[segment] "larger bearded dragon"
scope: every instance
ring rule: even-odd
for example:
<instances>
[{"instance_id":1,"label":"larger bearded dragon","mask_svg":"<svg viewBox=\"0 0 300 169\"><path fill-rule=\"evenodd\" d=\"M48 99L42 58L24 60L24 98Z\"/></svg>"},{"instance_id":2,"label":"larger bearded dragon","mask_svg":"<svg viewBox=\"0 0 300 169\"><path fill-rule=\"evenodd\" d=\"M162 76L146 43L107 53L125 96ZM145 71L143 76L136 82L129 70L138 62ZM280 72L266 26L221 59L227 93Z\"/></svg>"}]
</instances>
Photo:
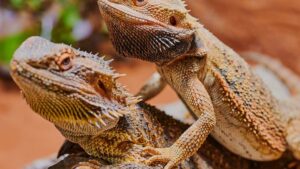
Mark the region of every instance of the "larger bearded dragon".
<instances>
[{"instance_id":1,"label":"larger bearded dragon","mask_svg":"<svg viewBox=\"0 0 300 169\"><path fill-rule=\"evenodd\" d=\"M108 26L112 42L118 52L125 57L134 57L156 63L161 78L156 78L159 83L167 82L177 93L190 110L197 118L196 122L188 129L182 135L172 146L158 149L149 148L149 151L157 155L150 159L149 163L160 161L168 162L165 168L171 168L176 165L182 160L194 154L201 146L210 133L217 140L232 152L249 159L261 161L275 160L281 157L287 146L285 136L285 131L279 113L281 112L278 102L261 80L252 71L247 63L235 52L219 40L207 30L193 17L186 10L184 1L178 0L98 0L101 13ZM158 93L164 85L159 84L157 88L149 86L145 91Z\"/></svg>"},{"instance_id":2,"label":"larger bearded dragon","mask_svg":"<svg viewBox=\"0 0 300 169\"><path fill-rule=\"evenodd\" d=\"M83 161L75 166L98 168L138 168L150 169L151 167L146 165L145 160L152 156L143 153L144 147L163 147L168 146L174 142L188 126L173 119L155 108L144 103L137 103L137 99L129 94L116 80L120 76L109 65L110 61L106 61L98 56L77 50L67 45L61 44L56 44L39 37L31 37L22 44L17 50L11 63L12 77L20 88L26 101L34 111L47 120L51 122L57 127L67 140L80 145L92 158L101 159L105 162L103 165L95 165ZM246 169L250 168L250 162L231 153L216 142L210 139L200 153L182 163L181 168L222 169ZM71 156L69 162L67 158L62 164L66 164L70 165L74 164L76 159ZM161 168L160 164L152 168ZM63 166L59 165L56 167L60 168ZM84 157L79 156L80 159Z\"/></svg>"}]
</instances>

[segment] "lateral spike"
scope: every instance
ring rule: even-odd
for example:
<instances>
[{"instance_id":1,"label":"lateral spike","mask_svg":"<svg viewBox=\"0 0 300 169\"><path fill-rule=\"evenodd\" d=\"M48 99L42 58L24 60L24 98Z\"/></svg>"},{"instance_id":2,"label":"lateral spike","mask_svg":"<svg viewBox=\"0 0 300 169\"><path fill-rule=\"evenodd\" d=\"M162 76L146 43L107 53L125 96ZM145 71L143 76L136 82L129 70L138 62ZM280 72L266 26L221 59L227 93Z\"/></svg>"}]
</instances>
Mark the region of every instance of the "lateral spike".
<instances>
[{"instance_id":1,"label":"lateral spike","mask_svg":"<svg viewBox=\"0 0 300 169\"><path fill-rule=\"evenodd\" d=\"M98 105L102 108L100 109L109 109L107 107L102 104Z\"/></svg>"},{"instance_id":2,"label":"lateral spike","mask_svg":"<svg viewBox=\"0 0 300 169\"><path fill-rule=\"evenodd\" d=\"M140 102L144 100L141 98L140 99L136 99L136 103L134 104L136 104Z\"/></svg>"},{"instance_id":3,"label":"lateral spike","mask_svg":"<svg viewBox=\"0 0 300 169\"><path fill-rule=\"evenodd\" d=\"M115 74L114 73L113 78L116 79L127 76L127 74Z\"/></svg>"},{"instance_id":4,"label":"lateral spike","mask_svg":"<svg viewBox=\"0 0 300 169\"><path fill-rule=\"evenodd\" d=\"M136 98L139 102L143 101L143 97L141 96L135 96Z\"/></svg>"},{"instance_id":5,"label":"lateral spike","mask_svg":"<svg viewBox=\"0 0 300 169\"><path fill-rule=\"evenodd\" d=\"M116 111L115 113L120 117L123 117L125 115L120 112Z\"/></svg>"},{"instance_id":6,"label":"lateral spike","mask_svg":"<svg viewBox=\"0 0 300 169\"><path fill-rule=\"evenodd\" d=\"M111 115L107 113L103 113L103 117L104 116L110 119L111 120L115 120L115 118L111 116Z\"/></svg>"},{"instance_id":7,"label":"lateral spike","mask_svg":"<svg viewBox=\"0 0 300 169\"><path fill-rule=\"evenodd\" d=\"M107 61L109 64L113 62L115 60L113 59L109 59L111 60L107 60Z\"/></svg>"},{"instance_id":8,"label":"lateral spike","mask_svg":"<svg viewBox=\"0 0 300 169\"><path fill-rule=\"evenodd\" d=\"M93 111L89 111L90 114L96 118L98 118L99 115L98 115L94 112Z\"/></svg>"},{"instance_id":9,"label":"lateral spike","mask_svg":"<svg viewBox=\"0 0 300 169\"><path fill-rule=\"evenodd\" d=\"M94 121L93 121L90 119L88 119L88 123L92 125L95 125Z\"/></svg>"},{"instance_id":10,"label":"lateral spike","mask_svg":"<svg viewBox=\"0 0 300 169\"><path fill-rule=\"evenodd\" d=\"M128 111L124 110L119 110L118 112L123 115L129 114L128 113Z\"/></svg>"},{"instance_id":11,"label":"lateral spike","mask_svg":"<svg viewBox=\"0 0 300 169\"><path fill-rule=\"evenodd\" d=\"M115 112L113 111L108 112L113 116L117 118L119 118L119 115Z\"/></svg>"},{"instance_id":12,"label":"lateral spike","mask_svg":"<svg viewBox=\"0 0 300 169\"><path fill-rule=\"evenodd\" d=\"M101 128L101 127L98 122L94 122L94 124L97 128Z\"/></svg>"},{"instance_id":13,"label":"lateral spike","mask_svg":"<svg viewBox=\"0 0 300 169\"><path fill-rule=\"evenodd\" d=\"M102 119L103 118L100 118L98 119L100 123L104 126L108 126L107 125Z\"/></svg>"},{"instance_id":14,"label":"lateral spike","mask_svg":"<svg viewBox=\"0 0 300 169\"><path fill-rule=\"evenodd\" d=\"M142 101L143 99L140 97L132 97L128 99L126 99L127 104L132 105L136 104Z\"/></svg>"},{"instance_id":15,"label":"lateral spike","mask_svg":"<svg viewBox=\"0 0 300 169\"><path fill-rule=\"evenodd\" d=\"M140 99L142 99L142 96L135 96L135 98Z\"/></svg>"}]
</instances>

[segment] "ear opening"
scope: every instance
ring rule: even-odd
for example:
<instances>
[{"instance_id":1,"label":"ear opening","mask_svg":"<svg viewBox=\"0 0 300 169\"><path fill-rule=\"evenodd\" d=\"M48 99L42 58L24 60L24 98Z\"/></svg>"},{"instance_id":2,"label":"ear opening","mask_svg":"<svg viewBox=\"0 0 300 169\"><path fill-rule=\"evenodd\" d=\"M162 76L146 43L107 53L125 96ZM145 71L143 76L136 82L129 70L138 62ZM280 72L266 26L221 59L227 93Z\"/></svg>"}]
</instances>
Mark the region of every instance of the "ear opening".
<instances>
[{"instance_id":1,"label":"ear opening","mask_svg":"<svg viewBox=\"0 0 300 169\"><path fill-rule=\"evenodd\" d=\"M207 50L205 49L207 49L204 44L202 40L198 37L194 36L191 46L190 51L189 50L188 55L194 55L196 57L201 57L201 58L207 55Z\"/></svg>"}]
</instances>

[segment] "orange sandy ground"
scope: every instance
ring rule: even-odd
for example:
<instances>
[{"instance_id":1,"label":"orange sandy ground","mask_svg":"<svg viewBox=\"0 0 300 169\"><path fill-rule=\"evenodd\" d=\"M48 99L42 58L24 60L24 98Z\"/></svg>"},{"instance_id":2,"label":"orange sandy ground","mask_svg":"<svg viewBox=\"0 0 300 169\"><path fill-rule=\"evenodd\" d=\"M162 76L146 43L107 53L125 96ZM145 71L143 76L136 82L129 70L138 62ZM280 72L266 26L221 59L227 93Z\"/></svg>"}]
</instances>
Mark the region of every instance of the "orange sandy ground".
<instances>
[{"instance_id":1,"label":"orange sandy ground","mask_svg":"<svg viewBox=\"0 0 300 169\"><path fill-rule=\"evenodd\" d=\"M64 140L63 138L53 125L36 114L27 106L25 101L21 96L18 90L14 89L5 89L0 79L0 155L0 169L15 169L22 168L36 159L51 155L57 152ZM118 66L117 70L122 73L126 73L129 75L119 80L123 83L127 85L129 90L133 93L140 87L143 81L147 80L155 69L153 65L142 62L137 64L133 63L130 65ZM176 100L176 95L168 88L157 98L150 102L154 104L162 104Z\"/></svg>"}]
</instances>

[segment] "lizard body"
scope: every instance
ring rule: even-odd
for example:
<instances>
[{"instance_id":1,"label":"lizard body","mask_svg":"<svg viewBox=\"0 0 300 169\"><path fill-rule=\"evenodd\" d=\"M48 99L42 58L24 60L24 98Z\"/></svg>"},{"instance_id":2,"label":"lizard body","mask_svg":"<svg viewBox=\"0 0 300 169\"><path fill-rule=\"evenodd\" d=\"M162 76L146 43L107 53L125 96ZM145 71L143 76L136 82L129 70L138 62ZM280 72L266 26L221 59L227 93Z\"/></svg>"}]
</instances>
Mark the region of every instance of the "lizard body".
<instances>
[{"instance_id":1,"label":"lizard body","mask_svg":"<svg viewBox=\"0 0 300 169\"><path fill-rule=\"evenodd\" d=\"M300 131L298 126L300 125L300 90L299 83L300 85L300 80L299 76L294 73L293 71L286 67L279 61L271 58L271 57L261 54L253 52L247 52L242 54L243 58L244 58L248 61L253 62L253 61L257 64L265 67L269 70L274 73L279 80L281 80L288 89L291 96L287 99L282 99L278 98L280 102L279 101L280 113L280 117L284 123L285 129L287 133L286 139L289 147L295 158L300 159Z\"/></svg>"},{"instance_id":2,"label":"lizard body","mask_svg":"<svg viewBox=\"0 0 300 169\"><path fill-rule=\"evenodd\" d=\"M91 54L77 50L69 46L62 44L55 44L39 37L31 37L24 42L17 50L11 63L11 75L20 88L26 101L34 111L54 124L65 137L67 140L80 145L86 153L90 155L92 159L102 159L106 164L102 168L120 168L124 167L133 168L162 168L161 164L153 167L146 165L145 161L149 155L143 153L144 147L163 147L170 146L184 131L188 126L175 120L155 108L144 103L137 103L138 100L129 94L115 79L120 75L112 70L109 65L110 62ZM212 139L207 139L211 141L205 142L205 148L188 160L182 163L181 168L200 168L209 169L213 168L228 169L248 169L250 165L249 161L233 154L228 151ZM70 165L77 164L75 158L70 157L70 162L68 160L61 162ZM78 165L92 168L95 164L84 163ZM64 149L59 154L64 154L69 148ZM94 168L101 168L97 163ZM84 156L79 156L80 160ZM60 164L56 167L61 168Z\"/></svg>"},{"instance_id":3,"label":"lizard body","mask_svg":"<svg viewBox=\"0 0 300 169\"><path fill-rule=\"evenodd\" d=\"M171 168L197 151L210 133L222 144L233 152L246 158L261 161L265 161L278 159L286 149L285 131L282 123L279 118L280 109L277 101L261 80L254 74L247 63L235 52L219 40L207 30L194 18L188 12L183 1L179 0L99 0L98 3L104 19L107 23L113 44L119 53L126 57L134 57L153 62L157 64L160 75L177 93L182 100L197 118L196 122L171 146L167 148L151 150L161 155L152 158L149 162L158 161L168 162L165 168Z\"/></svg>"}]
</instances>

